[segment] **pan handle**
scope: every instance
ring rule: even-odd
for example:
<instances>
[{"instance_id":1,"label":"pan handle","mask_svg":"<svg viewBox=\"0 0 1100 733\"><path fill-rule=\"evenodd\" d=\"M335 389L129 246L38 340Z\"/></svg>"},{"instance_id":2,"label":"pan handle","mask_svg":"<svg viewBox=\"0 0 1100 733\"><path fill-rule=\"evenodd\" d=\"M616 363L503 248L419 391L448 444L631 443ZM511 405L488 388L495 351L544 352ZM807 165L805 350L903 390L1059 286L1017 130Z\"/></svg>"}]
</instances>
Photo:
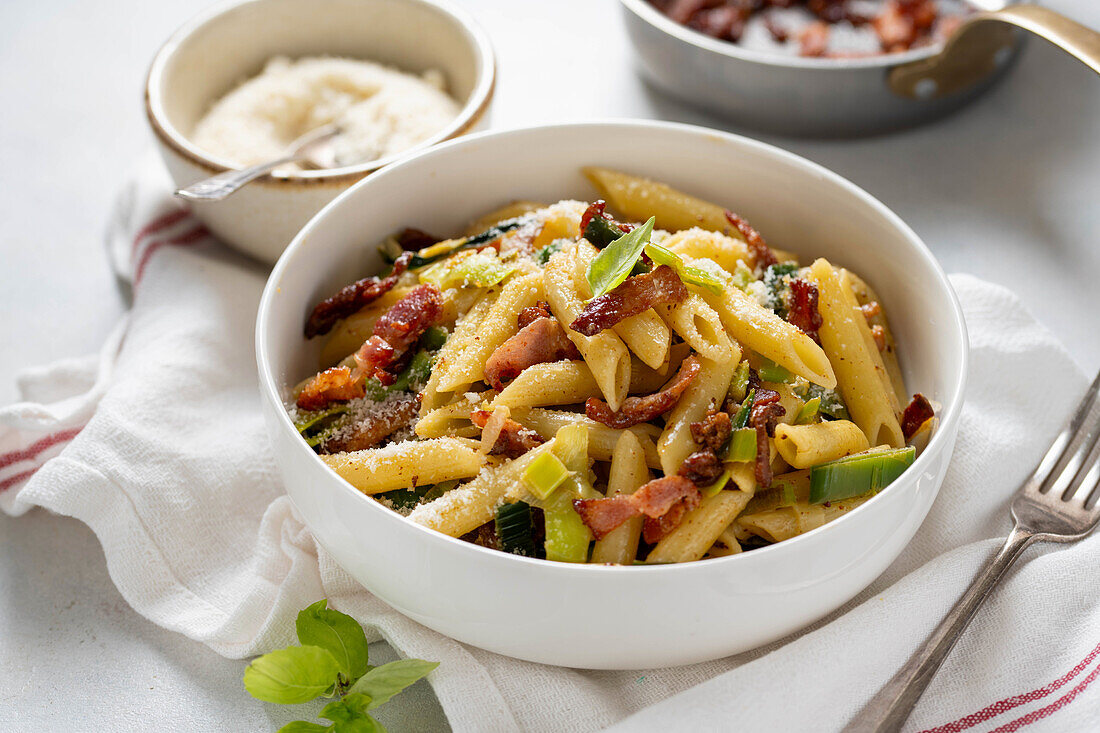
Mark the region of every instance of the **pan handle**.
<instances>
[{"instance_id":1,"label":"pan handle","mask_svg":"<svg viewBox=\"0 0 1100 733\"><path fill-rule=\"evenodd\" d=\"M1035 5L1020 4L1008 6L1000 10L975 14L964 21L946 42L942 51L934 56L898 66L889 72L888 83L895 92L905 97L924 100L949 95L969 87L985 78L1010 57L1015 43L1016 27L1036 34L1075 57L1100 74L1100 33L1047 8Z\"/></svg>"}]
</instances>

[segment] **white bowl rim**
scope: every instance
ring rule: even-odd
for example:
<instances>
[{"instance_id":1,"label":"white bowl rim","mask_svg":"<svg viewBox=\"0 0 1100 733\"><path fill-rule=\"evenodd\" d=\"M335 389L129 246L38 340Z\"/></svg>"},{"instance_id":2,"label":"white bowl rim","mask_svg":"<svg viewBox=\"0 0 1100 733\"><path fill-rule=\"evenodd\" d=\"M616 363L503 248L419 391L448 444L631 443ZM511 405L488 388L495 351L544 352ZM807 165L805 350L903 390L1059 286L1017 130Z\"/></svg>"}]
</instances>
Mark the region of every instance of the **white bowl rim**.
<instances>
[{"instance_id":1,"label":"white bowl rim","mask_svg":"<svg viewBox=\"0 0 1100 733\"><path fill-rule=\"evenodd\" d=\"M276 405L285 406L284 396L275 381L267 354L268 322L273 300L278 296L281 280L295 252L313 233L330 211L340 206L362 186L383 184L388 174L406 163L449 152L453 148L478 145L480 141L490 137L519 137L534 132L564 128L579 130L602 128L654 129L717 138L778 157L801 168L807 173L831 181L878 212L907 239L934 274L937 286L948 296L952 318L951 323L961 357L959 370L949 388L944 412L938 416L940 424L927 446L898 480L919 474L942 449L950 450L950 446L940 447L954 432L962 411L969 364L968 334L960 302L944 271L929 249L910 227L886 205L852 182L819 164L778 147L743 136L700 126L661 121L612 119L558 123L471 134L434 147L386 168L347 189L317 213L300 231L280 257L270 274L261 297L256 324L256 356L261 392ZM587 572L657 574L669 572L705 572L721 563L747 563L782 552L795 552L808 541L849 524L853 515L868 511L874 500L865 503L825 525L782 542L734 555L685 563L642 565L612 565L567 563L526 557L487 548L452 537L413 522L380 504L332 472L303 440L295 440L299 449L309 454L309 458L339 481L342 490L353 493L383 515L382 521L398 521L413 530L422 532L427 542L439 543L487 562L534 564L544 572L557 573ZM298 435L284 407L278 411L281 428ZM887 494L896 488L893 484L879 494Z\"/></svg>"},{"instance_id":2,"label":"white bowl rim","mask_svg":"<svg viewBox=\"0 0 1100 733\"><path fill-rule=\"evenodd\" d=\"M646 0L619 0L623 5L641 19L660 30L690 45L733 58L766 65L828 72L833 70L887 68L931 57L943 50L943 43L939 42L923 47L899 53L873 55L864 57L842 58L820 58L785 55L747 49L736 43L715 39L705 34L677 23L663 14Z\"/></svg>"},{"instance_id":3,"label":"white bowl rim","mask_svg":"<svg viewBox=\"0 0 1100 733\"><path fill-rule=\"evenodd\" d=\"M463 30L477 58L478 78L466 102L455 119L447 126L429 138L408 149L387 157L349 166L316 170L291 170L269 178L277 181L328 182L341 178L356 179L461 134L473 126L485 112L493 95L496 72L495 54L488 36L471 15L448 0L402 0L409 3L430 7L452 17ZM240 7L264 3L270 0L224 0L196 14L172 34L155 55L146 77L145 94L147 114L156 131L163 135L178 151L204 167L214 171L237 170L244 166L211 154L197 146L170 121L164 106L163 74L168 63L181 44L197 31L218 18Z\"/></svg>"}]
</instances>

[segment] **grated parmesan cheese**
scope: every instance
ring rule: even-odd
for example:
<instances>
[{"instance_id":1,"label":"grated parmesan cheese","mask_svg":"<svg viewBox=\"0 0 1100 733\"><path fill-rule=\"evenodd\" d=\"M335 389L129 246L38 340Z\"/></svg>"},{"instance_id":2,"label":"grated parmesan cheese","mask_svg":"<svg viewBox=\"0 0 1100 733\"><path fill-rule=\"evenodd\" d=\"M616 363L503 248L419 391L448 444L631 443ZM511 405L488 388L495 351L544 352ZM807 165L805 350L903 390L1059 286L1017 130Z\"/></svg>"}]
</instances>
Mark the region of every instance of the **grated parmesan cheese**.
<instances>
[{"instance_id":1,"label":"grated parmesan cheese","mask_svg":"<svg viewBox=\"0 0 1100 733\"><path fill-rule=\"evenodd\" d=\"M195 144L217 156L245 166L279 157L293 140L312 130L335 121L345 129L334 141L337 165L350 165L400 153L435 135L457 117L461 106L444 91L444 79L438 70L429 70L418 76L370 61L327 57L310 57L293 60L282 56L270 59L261 74L244 82L217 101L199 122L192 135Z\"/></svg>"}]
</instances>

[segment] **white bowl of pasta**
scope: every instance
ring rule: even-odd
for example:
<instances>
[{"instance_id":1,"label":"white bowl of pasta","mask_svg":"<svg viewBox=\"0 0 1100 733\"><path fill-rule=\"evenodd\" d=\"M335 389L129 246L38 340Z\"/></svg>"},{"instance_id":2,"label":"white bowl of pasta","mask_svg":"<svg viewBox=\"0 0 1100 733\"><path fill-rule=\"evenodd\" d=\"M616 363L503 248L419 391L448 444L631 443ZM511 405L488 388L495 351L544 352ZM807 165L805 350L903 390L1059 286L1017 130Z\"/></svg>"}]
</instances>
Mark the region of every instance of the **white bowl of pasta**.
<instances>
[{"instance_id":1,"label":"white bowl of pasta","mask_svg":"<svg viewBox=\"0 0 1100 733\"><path fill-rule=\"evenodd\" d=\"M457 640L514 657L572 667L625 669L678 665L730 655L786 636L844 605L883 571L914 535L936 496L955 442L967 365L965 322L948 281L928 250L898 216L853 184L806 160L753 140L700 128L653 122L597 122L496 132L449 143L376 173L335 200L306 226L277 263L263 296L257 323L257 357L267 424L289 495L318 540L351 575L401 613Z\"/></svg>"}]
</instances>

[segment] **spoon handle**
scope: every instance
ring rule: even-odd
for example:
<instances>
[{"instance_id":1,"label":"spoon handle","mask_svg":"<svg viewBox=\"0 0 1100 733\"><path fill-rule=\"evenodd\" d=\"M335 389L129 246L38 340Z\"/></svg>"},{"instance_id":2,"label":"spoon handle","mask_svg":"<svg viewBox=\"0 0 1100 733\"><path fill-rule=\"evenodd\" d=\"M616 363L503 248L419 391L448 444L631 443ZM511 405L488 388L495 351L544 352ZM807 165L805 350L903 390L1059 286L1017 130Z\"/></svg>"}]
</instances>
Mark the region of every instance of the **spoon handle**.
<instances>
[{"instance_id":1,"label":"spoon handle","mask_svg":"<svg viewBox=\"0 0 1100 733\"><path fill-rule=\"evenodd\" d=\"M216 201L224 199L248 183L266 174L276 168L303 158L301 151L300 150L277 159L258 164L239 170L231 170L200 181L189 186L175 191L174 196L191 201Z\"/></svg>"}]
</instances>

